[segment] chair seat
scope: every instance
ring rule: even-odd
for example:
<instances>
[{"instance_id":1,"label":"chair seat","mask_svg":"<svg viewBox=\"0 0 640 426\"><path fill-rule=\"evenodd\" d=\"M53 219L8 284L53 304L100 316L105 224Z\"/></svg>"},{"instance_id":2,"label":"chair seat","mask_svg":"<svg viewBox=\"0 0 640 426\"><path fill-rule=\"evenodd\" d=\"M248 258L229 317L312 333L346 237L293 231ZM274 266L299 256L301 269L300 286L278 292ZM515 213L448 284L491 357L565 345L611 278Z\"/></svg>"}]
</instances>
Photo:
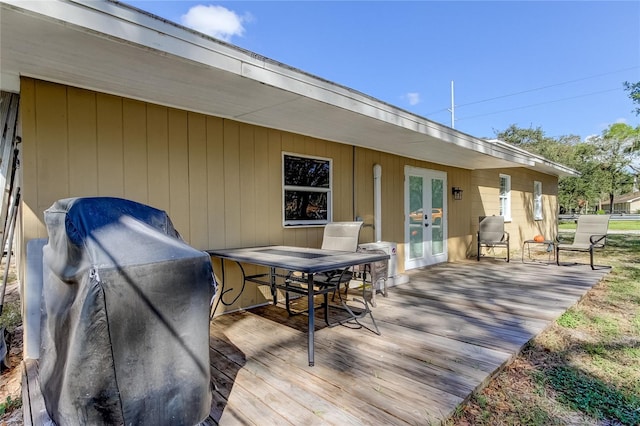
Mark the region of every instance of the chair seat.
<instances>
[{"instance_id":1,"label":"chair seat","mask_svg":"<svg viewBox=\"0 0 640 426\"><path fill-rule=\"evenodd\" d=\"M319 273L314 276L314 284L319 285L337 286L337 284L348 282L353 278L353 272L348 270L346 271L337 270L323 273Z\"/></svg>"},{"instance_id":2,"label":"chair seat","mask_svg":"<svg viewBox=\"0 0 640 426\"><path fill-rule=\"evenodd\" d=\"M557 247L561 250L583 251L587 251L591 249L592 246L589 244L557 244Z\"/></svg>"},{"instance_id":3,"label":"chair seat","mask_svg":"<svg viewBox=\"0 0 640 426\"><path fill-rule=\"evenodd\" d=\"M504 217L500 216L479 216L479 227L477 233L477 260L479 261L482 256L482 247L493 248L498 247L502 247L506 248L505 259L509 263L509 253L510 249L509 240L509 233L505 231Z\"/></svg>"},{"instance_id":4,"label":"chair seat","mask_svg":"<svg viewBox=\"0 0 640 426\"><path fill-rule=\"evenodd\" d=\"M480 244L487 246L507 246L509 242L505 241L499 241L485 240L481 239L480 242Z\"/></svg>"},{"instance_id":5,"label":"chair seat","mask_svg":"<svg viewBox=\"0 0 640 426\"><path fill-rule=\"evenodd\" d=\"M556 244L556 263L560 266L560 251L577 251L590 253L590 265L593 270L595 267L593 257L594 249L601 249L605 247L607 238L608 226L611 215L581 215L578 220L572 244L562 243ZM610 266L603 266L608 268Z\"/></svg>"}]
</instances>

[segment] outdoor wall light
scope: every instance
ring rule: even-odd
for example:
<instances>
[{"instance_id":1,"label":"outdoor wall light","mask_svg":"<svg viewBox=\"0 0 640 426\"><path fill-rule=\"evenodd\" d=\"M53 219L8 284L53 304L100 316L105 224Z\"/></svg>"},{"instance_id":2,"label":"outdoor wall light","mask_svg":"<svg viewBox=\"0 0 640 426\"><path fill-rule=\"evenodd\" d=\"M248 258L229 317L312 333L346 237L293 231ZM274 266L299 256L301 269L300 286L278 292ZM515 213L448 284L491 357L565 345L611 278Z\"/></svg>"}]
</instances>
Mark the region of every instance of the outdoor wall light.
<instances>
[{"instance_id":1,"label":"outdoor wall light","mask_svg":"<svg viewBox=\"0 0 640 426\"><path fill-rule=\"evenodd\" d=\"M463 190L459 187L452 187L452 193L454 200L462 200L462 196Z\"/></svg>"}]
</instances>

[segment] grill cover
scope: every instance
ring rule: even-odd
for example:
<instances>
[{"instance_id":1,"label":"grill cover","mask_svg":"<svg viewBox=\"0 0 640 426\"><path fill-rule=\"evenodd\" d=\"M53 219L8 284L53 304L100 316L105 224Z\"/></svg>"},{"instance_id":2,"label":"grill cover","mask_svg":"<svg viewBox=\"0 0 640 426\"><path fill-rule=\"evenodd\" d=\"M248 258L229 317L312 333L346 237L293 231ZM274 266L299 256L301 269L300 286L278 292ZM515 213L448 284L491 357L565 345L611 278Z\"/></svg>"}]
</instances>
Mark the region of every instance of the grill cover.
<instances>
[{"instance_id":1,"label":"grill cover","mask_svg":"<svg viewBox=\"0 0 640 426\"><path fill-rule=\"evenodd\" d=\"M179 236L165 212L128 200L101 197L61 199L44 213L49 239L43 250L43 307L39 378L48 413L57 424L195 425L208 416L211 404L209 354L209 302L216 289L208 254L188 246Z\"/></svg>"}]
</instances>

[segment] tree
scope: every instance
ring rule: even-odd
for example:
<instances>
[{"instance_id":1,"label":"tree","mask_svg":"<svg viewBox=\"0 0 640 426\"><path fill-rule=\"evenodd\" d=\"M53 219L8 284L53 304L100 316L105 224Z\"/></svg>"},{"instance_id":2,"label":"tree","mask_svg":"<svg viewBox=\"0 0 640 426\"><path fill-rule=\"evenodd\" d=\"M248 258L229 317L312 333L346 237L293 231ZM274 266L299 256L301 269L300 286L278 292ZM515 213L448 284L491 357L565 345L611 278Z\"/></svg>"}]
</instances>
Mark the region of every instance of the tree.
<instances>
[{"instance_id":1,"label":"tree","mask_svg":"<svg viewBox=\"0 0 640 426\"><path fill-rule=\"evenodd\" d=\"M610 208L610 212L613 212L613 200L616 195L629 191L631 188L633 177L630 172L633 168L634 161L637 157L638 152L631 149L640 136L640 126L635 128L623 123L617 123L611 125L603 132L602 136L590 138L587 142L595 146L595 158L600 164L600 168L604 174L602 184L603 195L608 195Z\"/></svg>"},{"instance_id":2,"label":"tree","mask_svg":"<svg viewBox=\"0 0 640 426\"><path fill-rule=\"evenodd\" d=\"M583 141L576 135L563 136L557 139L546 136L541 128L523 129L511 124L505 131L496 133L497 138L558 163L568 166L579 172L579 176L562 177L559 181L558 201L562 210L585 212L589 206L597 205L605 194L612 200L612 195L628 188L630 177L628 169L632 164L631 160L634 154L628 150L630 143L640 132L623 124L613 124L600 136Z\"/></svg>"},{"instance_id":3,"label":"tree","mask_svg":"<svg viewBox=\"0 0 640 426\"><path fill-rule=\"evenodd\" d=\"M629 92L629 97L633 103L639 105L634 111L636 115L640 115L640 82L632 83L625 81L623 84L625 90Z\"/></svg>"},{"instance_id":4,"label":"tree","mask_svg":"<svg viewBox=\"0 0 640 426\"><path fill-rule=\"evenodd\" d=\"M570 150L565 158L560 162L574 169L580 173L579 176L572 176L562 177L559 181L559 188L558 199L559 203L565 210L576 211L581 213L585 213L591 205L595 205L601 198L601 189L605 179L605 174L601 167L600 163L595 159L596 155L597 149L593 144L581 142L572 145Z\"/></svg>"}]
</instances>

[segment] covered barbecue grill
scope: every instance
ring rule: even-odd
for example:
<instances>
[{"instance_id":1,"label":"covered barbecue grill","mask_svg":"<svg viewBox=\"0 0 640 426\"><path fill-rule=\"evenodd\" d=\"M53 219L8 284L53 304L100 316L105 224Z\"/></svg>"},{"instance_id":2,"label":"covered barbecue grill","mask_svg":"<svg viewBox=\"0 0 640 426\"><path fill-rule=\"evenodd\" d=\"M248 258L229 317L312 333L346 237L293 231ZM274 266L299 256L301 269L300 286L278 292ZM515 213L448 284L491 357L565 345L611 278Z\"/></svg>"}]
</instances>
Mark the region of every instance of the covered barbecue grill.
<instances>
[{"instance_id":1,"label":"covered barbecue grill","mask_svg":"<svg viewBox=\"0 0 640 426\"><path fill-rule=\"evenodd\" d=\"M43 250L43 290L39 378L48 413L57 424L80 424L193 425L208 417L211 402L209 362L209 302L216 289L208 254L188 246L181 238L165 212L129 200L99 197L61 199L44 213L49 239Z\"/></svg>"}]
</instances>

